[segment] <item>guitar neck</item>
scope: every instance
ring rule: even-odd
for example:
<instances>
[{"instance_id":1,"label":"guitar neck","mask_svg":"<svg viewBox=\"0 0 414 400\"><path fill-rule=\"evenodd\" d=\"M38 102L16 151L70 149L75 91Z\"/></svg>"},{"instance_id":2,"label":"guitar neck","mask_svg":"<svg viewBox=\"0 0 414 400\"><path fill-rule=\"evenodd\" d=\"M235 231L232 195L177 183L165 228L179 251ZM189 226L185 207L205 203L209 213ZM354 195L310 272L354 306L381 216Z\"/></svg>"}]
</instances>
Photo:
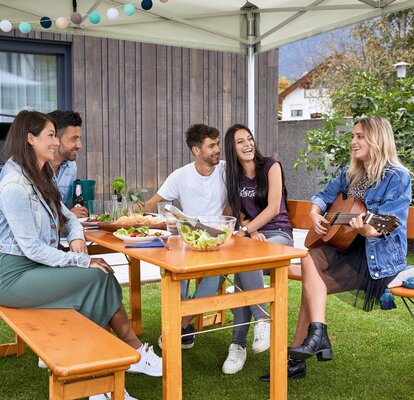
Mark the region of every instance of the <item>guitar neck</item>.
<instances>
[{"instance_id":1,"label":"guitar neck","mask_svg":"<svg viewBox=\"0 0 414 400\"><path fill-rule=\"evenodd\" d=\"M352 218L356 218L359 214L345 214L339 213L341 214L336 215L334 221L330 223L332 224L330 225L342 225L349 224L349 223ZM329 213L327 216L329 220Z\"/></svg>"}]
</instances>

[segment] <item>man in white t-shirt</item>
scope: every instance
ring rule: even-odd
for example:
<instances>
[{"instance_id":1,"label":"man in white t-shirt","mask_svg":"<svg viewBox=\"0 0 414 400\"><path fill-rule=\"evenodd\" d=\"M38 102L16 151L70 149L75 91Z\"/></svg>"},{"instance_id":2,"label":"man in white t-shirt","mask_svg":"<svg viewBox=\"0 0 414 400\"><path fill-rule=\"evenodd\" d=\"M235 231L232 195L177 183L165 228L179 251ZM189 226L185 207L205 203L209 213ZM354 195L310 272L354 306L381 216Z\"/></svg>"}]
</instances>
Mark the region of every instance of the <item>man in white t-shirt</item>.
<instances>
[{"instance_id":1,"label":"man in white t-shirt","mask_svg":"<svg viewBox=\"0 0 414 400\"><path fill-rule=\"evenodd\" d=\"M220 134L217 129L203 124L194 124L185 133L186 142L194 157L194 161L172 172L167 178L156 194L145 203L144 211L156 211L157 203L164 200L179 201L183 212L189 215L222 215L227 203L227 197L225 181L225 162L220 160L221 149L220 144ZM203 278L193 296L194 298L214 295L220 287L222 282L221 276ZM182 318L182 334L194 333L194 328L190 323L193 317ZM194 344L194 335L182 337L182 349L192 348ZM187 281L182 281L181 289L183 297L187 297Z\"/></svg>"}]
</instances>

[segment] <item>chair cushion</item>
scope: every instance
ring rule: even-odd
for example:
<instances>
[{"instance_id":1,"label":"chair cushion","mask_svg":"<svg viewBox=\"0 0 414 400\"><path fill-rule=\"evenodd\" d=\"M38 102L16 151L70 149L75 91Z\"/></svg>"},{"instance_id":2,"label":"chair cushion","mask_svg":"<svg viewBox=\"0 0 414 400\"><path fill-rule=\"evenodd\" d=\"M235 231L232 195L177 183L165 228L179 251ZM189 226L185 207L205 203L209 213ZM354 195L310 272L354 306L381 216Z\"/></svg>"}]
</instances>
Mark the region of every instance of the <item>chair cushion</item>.
<instances>
[{"instance_id":1,"label":"chair cushion","mask_svg":"<svg viewBox=\"0 0 414 400\"><path fill-rule=\"evenodd\" d=\"M389 283L388 287L391 288L395 287L402 286L403 282L412 277L414 277L414 266L407 266L407 268L402 271Z\"/></svg>"}]
</instances>

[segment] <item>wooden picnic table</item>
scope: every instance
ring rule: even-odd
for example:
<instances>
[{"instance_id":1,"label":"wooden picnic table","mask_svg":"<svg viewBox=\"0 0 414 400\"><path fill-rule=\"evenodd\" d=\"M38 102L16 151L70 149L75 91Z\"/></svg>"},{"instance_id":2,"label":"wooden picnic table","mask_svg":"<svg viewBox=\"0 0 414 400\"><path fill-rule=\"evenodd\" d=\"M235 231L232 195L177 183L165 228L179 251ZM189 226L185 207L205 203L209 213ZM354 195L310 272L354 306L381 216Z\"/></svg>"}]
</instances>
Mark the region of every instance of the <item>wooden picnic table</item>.
<instances>
[{"instance_id":1,"label":"wooden picnic table","mask_svg":"<svg viewBox=\"0 0 414 400\"><path fill-rule=\"evenodd\" d=\"M180 238L170 238L167 242L172 249L159 248L125 248L125 243L103 230L92 230L84 232L86 239L97 244L96 252L101 247L113 251L123 253L135 261L130 265L130 270L139 269L140 260L145 261L161 268L161 294L163 377L163 400L182 400L181 318L185 316L262 303L270 303L271 329L270 364L270 400L287 399L287 343L288 323L287 294L288 268L293 258L302 258L306 256L306 250L300 249L238 237L233 237L217 251L203 252L195 251L185 245ZM180 281L190 279L229 274L260 269L270 269L270 287L261 289L187 300L181 300ZM132 271L129 284L136 289L140 286L138 271ZM140 297L131 301L132 315L140 315ZM133 290L131 296L137 295Z\"/></svg>"}]
</instances>

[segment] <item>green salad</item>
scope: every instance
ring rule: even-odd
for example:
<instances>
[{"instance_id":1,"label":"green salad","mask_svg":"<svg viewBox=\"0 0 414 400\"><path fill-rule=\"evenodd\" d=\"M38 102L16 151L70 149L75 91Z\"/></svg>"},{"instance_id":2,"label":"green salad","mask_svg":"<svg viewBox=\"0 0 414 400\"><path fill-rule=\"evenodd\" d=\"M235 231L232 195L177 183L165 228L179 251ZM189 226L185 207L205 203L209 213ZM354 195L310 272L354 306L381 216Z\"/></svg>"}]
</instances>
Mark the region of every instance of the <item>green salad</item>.
<instances>
[{"instance_id":1,"label":"green salad","mask_svg":"<svg viewBox=\"0 0 414 400\"><path fill-rule=\"evenodd\" d=\"M200 229L193 229L186 225L182 225L181 228L182 236L185 242L195 249L198 250L212 250L216 248L225 242L227 238L231 236L232 232L227 228L220 228L225 232L215 238L205 231Z\"/></svg>"},{"instance_id":2,"label":"green salad","mask_svg":"<svg viewBox=\"0 0 414 400\"><path fill-rule=\"evenodd\" d=\"M116 231L117 234L126 236L135 237L145 237L150 235L150 230L148 226L140 226L142 227L134 228L136 227L131 227L127 229L125 228L121 228ZM153 236L159 236L157 235L153 234L155 235Z\"/></svg>"}]
</instances>

